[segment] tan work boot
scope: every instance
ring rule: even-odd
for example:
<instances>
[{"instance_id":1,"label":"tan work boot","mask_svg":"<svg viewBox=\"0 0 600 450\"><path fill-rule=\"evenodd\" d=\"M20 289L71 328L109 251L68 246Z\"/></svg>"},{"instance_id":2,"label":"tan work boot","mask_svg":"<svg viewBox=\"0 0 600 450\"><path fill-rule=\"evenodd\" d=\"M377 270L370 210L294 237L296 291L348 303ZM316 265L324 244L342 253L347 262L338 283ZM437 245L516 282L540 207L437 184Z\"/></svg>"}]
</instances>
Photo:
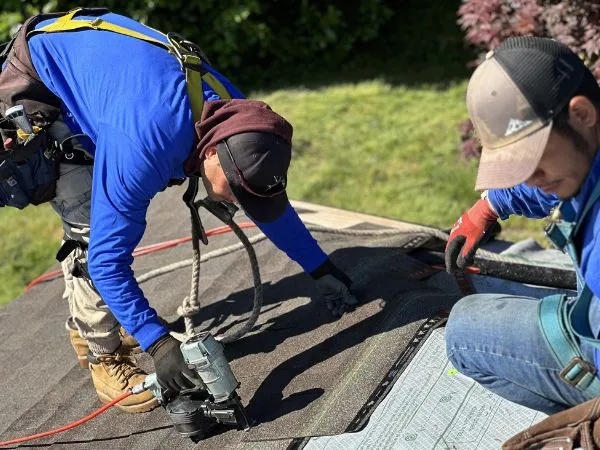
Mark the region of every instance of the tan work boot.
<instances>
[{"instance_id":1,"label":"tan work boot","mask_svg":"<svg viewBox=\"0 0 600 450\"><path fill-rule=\"evenodd\" d=\"M142 352L141 346L136 339L132 336L121 326L119 333L121 340L121 351L126 354L137 354Z\"/></svg>"},{"instance_id":2,"label":"tan work boot","mask_svg":"<svg viewBox=\"0 0 600 450\"><path fill-rule=\"evenodd\" d=\"M136 366L135 361L133 357L121 354L119 349L116 353L112 354L97 355L89 354L88 359L93 383L96 389L97 395L101 402L107 403L123 394L129 389L141 383L145 380L146 375L141 369ZM116 405L117 408L129 413L140 413L150 411L159 405L157 400L149 390L144 392L127 397Z\"/></svg>"},{"instance_id":3,"label":"tan work boot","mask_svg":"<svg viewBox=\"0 0 600 450\"><path fill-rule=\"evenodd\" d=\"M71 344L73 347L77 356L80 366L86 368L88 367L88 357L89 349L87 341L82 337L80 335L72 319L70 318L65 322L65 327L69 333ZM141 352L141 348L138 342L121 327L119 334L120 334L122 346L118 349L125 354L136 354Z\"/></svg>"}]
</instances>

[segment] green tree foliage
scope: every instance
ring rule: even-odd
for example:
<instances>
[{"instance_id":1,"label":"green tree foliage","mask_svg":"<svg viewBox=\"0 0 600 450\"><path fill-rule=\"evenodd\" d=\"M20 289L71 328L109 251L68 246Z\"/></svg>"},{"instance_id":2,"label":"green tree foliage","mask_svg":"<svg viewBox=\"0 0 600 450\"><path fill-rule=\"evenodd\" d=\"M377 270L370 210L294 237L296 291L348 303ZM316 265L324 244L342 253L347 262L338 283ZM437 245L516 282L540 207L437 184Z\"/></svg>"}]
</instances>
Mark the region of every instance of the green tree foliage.
<instances>
[{"instance_id":1,"label":"green tree foliage","mask_svg":"<svg viewBox=\"0 0 600 450\"><path fill-rule=\"evenodd\" d=\"M3 0L0 6L0 42L7 40L9 36L16 31L19 25L26 17L52 9L55 5L55 1L41 0L33 0L29 1L15 0Z\"/></svg>"},{"instance_id":2,"label":"green tree foliage","mask_svg":"<svg viewBox=\"0 0 600 450\"><path fill-rule=\"evenodd\" d=\"M202 47L216 67L229 74L236 73L236 80L250 80L254 83L266 81L284 67L301 67L305 70L315 67L329 66L333 68L347 57L355 44L370 41L376 37L380 28L392 15L391 9L386 6L383 0L366 0L317 2L306 0L206 0L200 2L187 2L179 0L129 1L105 0L104 5L113 11L130 16L162 31L174 31L197 43ZM73 2L64 0L36 1L4 0L0 8L0 38L6 38L16 25L26 17L41 11L66 11L76 6ZM82 0L76 4L82 6L98 6L98 1Z\"/></svg>"}]
</instances>

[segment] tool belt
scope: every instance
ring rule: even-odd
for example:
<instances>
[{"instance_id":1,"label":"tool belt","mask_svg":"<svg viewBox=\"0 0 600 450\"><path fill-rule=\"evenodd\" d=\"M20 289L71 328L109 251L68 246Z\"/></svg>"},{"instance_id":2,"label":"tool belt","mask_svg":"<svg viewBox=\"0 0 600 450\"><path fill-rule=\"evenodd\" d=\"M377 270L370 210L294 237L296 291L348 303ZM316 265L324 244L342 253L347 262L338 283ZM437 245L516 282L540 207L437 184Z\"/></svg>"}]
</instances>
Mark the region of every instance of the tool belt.
<instances>
[{"instance_id":1,"label":"tool belt","mask_svg":"<svg viewBox=\"0 0 600 450\"><path fill-rule=\"evenodd\" d=\"M503 450L555 450L559 449L568 450L582 449L587 450L600 450L600 396L589 401L553 415L538 423L522 431L505 442L502 447Z\"/></svg>"},{"instance_id":2,"label":"tool belt","mask_svg":"<svg viewBox=\"0 0 600 450\"><path fill-rule=\"evenodd\" d=\"M165 34L165 42L143 34L102 20L101 16L110 12L107 8L78 8L66 13L55 13L38 15L28 19L0 54L0 104L0 134L3 142L8 138L13 139L14 145L7 150L0 144L0 171L9 177L0 179L0 206L15 206L21 208L30 203L39 204L54 198L58 173L57 161L74 163L87 161L65 142L58 143L49 137L47 130L61 114L61 101L43 83L33 65L27 42L29 38L38 34L87 30L96 30L116 33L145 41L163 48L177 58L184 73L194 121L200 120L204 102L202 84L206 83L224 100L232 97L220 81L205 68L206 57L198 46L174 33ZM17 138L18 130L4 119L7 109L22 104L36 132L26 140ZM57 19L49 25L35 29L38 24L49 19ZM24 170L32 175L28 177L20 174L24 165L31 166ZM37 155L37 165L32 164L31 157ZM10 201L12 195L20 198L20 202ZM21 191L18 195L11 192L16 187ZM70 154L72 158L66 161L64 154ZM79 15L87 19L76 20ZM48 174L54 178L48 181ZM34 182L25 184L31 178Z\"/></svg>"}]
</instances>

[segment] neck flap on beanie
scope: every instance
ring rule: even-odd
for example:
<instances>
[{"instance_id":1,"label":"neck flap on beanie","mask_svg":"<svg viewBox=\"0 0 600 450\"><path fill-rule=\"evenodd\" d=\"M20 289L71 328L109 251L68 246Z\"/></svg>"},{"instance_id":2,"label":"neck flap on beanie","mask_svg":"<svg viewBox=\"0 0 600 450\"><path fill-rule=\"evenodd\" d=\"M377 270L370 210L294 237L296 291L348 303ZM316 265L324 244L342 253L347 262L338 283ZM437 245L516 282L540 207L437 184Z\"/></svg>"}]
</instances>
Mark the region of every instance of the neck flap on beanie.
<instances>
[{"instance_id":1,"label":"neck flap on beanie","mask_svg":"<svg viewBox=\"0 0 600 450\"><path fill-rule=\"evenodd\" d=\"M243 99L234 99L232 100L221 100L205 102L200 121L195 123L196 139L194 149L184 163L184 168L186 175L199 174L202 161L205 153L208 148L235 134L254 131L271 133L280 137L290 144L293 132L292 125L281 116L276 113L265 102Z\"/></svg>"}]
</instances>

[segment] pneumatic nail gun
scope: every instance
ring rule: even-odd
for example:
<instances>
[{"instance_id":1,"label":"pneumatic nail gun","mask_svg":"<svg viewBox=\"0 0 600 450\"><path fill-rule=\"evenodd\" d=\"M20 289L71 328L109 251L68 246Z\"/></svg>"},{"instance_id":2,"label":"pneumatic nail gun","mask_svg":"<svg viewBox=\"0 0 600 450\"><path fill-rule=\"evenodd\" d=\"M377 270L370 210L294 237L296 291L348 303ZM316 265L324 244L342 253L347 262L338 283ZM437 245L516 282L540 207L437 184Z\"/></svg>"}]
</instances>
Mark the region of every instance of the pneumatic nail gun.
<instances>
[{"instance_id":1,"label":"pneumatic nail gun","mask_svg":"<svg viewBox=\"0 0 600 450\"><path fill-rule=\"evenodd\" d=\"M184 391L174 398L167 398L165 390L160 385L154 373L147 376L145 382L135 387L133 393L149 389L166 410L176 430L196 443L203 439L218 424L234 426L239 430L249 430L250 422L236 390L239 385L223 352L223 345L219 342L208 332L204 332L191 337L181 344L181 350L185 360L189 367L197 372L203 384L195 388Z\"/></svg>"}]
</instances>

